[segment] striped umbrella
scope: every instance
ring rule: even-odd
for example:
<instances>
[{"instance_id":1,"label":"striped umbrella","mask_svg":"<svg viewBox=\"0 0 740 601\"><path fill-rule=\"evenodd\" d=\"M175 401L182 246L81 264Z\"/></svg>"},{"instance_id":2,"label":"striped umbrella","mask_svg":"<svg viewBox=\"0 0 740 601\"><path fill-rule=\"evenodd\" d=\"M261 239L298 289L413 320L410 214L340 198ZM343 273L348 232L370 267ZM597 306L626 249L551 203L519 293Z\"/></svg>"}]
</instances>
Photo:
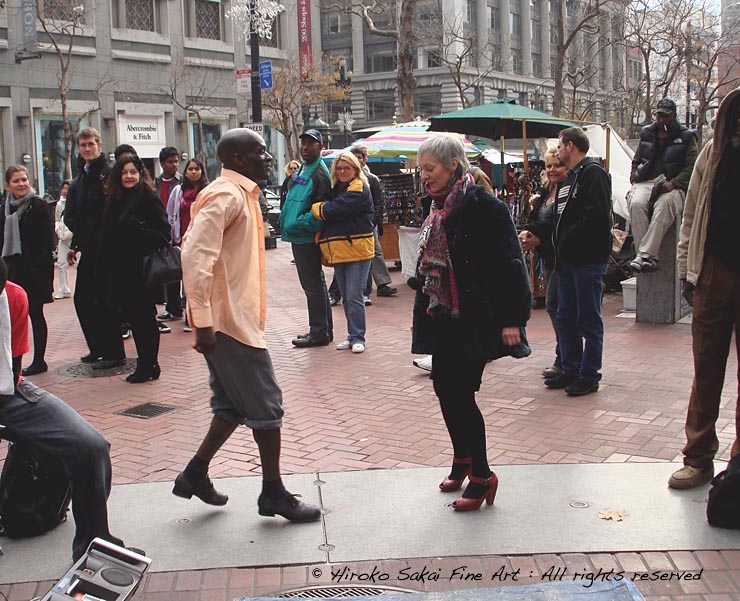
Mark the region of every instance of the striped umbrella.
<instances>
[{"instance_id":1,"label":"striped umbrella","mask_svg":"<svg viewBox=\"0 0 740 601\"><path fill-rule=\"evenodd\" d=\"M426 131L431 123L423 121L415 121L385 128L374 134L364 139L362 143L368 147L368 153L370 157L390 158L404 155L410 158L416 158L418 149L422 143L432 136L445 135L455 135L460 137L464 144L466 155L470 157L479 155L481 151L460 134L442 134Z\"/></svg>"}]
</instances>

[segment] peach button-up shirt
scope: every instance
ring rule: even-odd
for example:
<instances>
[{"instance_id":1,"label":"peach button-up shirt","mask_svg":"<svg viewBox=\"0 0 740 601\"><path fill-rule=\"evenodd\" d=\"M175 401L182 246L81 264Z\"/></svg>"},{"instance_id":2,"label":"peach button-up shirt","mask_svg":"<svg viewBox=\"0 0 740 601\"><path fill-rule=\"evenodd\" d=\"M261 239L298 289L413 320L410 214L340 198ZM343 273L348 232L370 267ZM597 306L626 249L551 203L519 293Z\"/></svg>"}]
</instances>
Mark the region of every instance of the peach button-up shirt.
<instances>
[{"instance_id":1,"label":"peach button-up shirt","mask_svg":"<svg viewBox=\"0 0 740 601\"><path fill-rule=\"evenodd\" d=\"M266 280L264 245L264 226L259 205L259 189L256 183L234 171L224 168L218 178L199 193L191 208L191 222L183 239L182 256L183 280L187 298L187 310L191 326L198 328L211 327L251 347L265 348Z\"/></svg>"}]
</instances>

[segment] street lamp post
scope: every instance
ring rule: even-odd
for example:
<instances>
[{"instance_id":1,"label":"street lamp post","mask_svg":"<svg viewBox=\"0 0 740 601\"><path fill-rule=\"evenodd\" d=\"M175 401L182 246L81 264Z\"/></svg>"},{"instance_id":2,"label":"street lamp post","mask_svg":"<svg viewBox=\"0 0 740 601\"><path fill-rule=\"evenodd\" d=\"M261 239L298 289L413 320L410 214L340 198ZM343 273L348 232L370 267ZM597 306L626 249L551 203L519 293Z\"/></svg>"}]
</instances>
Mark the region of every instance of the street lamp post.
<instances>
[{"instance_id":1,"label":"street lamp post","mask_svg":"<svg viewBox=\"0 0 740 601\"><path fill-rule=\"evenodd\" d=\"M341 59L339 65L339 76L337 80L337 85L343 90L342 103L342 110L337 119L336 125L342 135L343 147L348 146L348 141L351 136L352 126L355 120L352 116L351 109L347 109L347 93L351 91L352 71L346 71L346 59Z\"/></svg>"}]
</instances>

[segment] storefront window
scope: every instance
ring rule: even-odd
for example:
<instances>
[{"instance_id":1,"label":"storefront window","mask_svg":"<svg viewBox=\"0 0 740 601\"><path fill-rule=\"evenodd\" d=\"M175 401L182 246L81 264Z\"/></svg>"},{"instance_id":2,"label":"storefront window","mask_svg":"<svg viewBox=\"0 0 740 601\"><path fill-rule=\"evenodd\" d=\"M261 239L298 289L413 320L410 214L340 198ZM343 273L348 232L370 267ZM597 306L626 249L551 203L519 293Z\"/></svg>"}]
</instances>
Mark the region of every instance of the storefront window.
<instances>
[{"instance_id":1,"label":"storefront window","mask_svg":"<svg viewBox=\"0 0 740 601\"><path fill-rule=\"evenodd\" d=\"M203 122L204 149L205 155L203 159L209 180L212 181L219 176L221 168L216 153L216 147L222 133L222 127L220 123L207 122ZM195 121L191 123L193 143L194 155L198 156L200 152L200 140L198 122Z\"/></svg>"},{"instance_id":2,"label":"storefront window","mask_svg":"<svg viewBox=\"0 0 740 601\"><path fill-rule=\"evenodd\" d=\"M39 138L37 146L41 153L41 163L39 171L38 194L50 194L53 198L57 198L63 182L66 178L64 132L63 122L60 116L52 115L38 116L38 134ZM71 157L72 177L76 177L78 173L77 162L77 153L75 141L73 138L71 149Z\"/></svg>"}]
</instances>

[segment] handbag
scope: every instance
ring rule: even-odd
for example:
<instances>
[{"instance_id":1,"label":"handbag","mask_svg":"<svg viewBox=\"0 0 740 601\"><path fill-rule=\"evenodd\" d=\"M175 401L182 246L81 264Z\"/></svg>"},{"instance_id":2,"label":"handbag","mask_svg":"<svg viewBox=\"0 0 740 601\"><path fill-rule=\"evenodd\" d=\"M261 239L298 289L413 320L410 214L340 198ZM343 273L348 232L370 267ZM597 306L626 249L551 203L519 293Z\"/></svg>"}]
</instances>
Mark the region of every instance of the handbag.
<instances>
[{"instance_id":1,"label":"handbag","mask_svg":"<svg viewBox=\"0 0 740 601\"><path fill-rule=\"evenodd\" d=\"M166 245L147 256L143 260L143 273L146 284L150 287L155 287L181 281L182 277L181 255L181 251L179 247L173 246L168 243Z\"/></svg>"}]
</instances>

